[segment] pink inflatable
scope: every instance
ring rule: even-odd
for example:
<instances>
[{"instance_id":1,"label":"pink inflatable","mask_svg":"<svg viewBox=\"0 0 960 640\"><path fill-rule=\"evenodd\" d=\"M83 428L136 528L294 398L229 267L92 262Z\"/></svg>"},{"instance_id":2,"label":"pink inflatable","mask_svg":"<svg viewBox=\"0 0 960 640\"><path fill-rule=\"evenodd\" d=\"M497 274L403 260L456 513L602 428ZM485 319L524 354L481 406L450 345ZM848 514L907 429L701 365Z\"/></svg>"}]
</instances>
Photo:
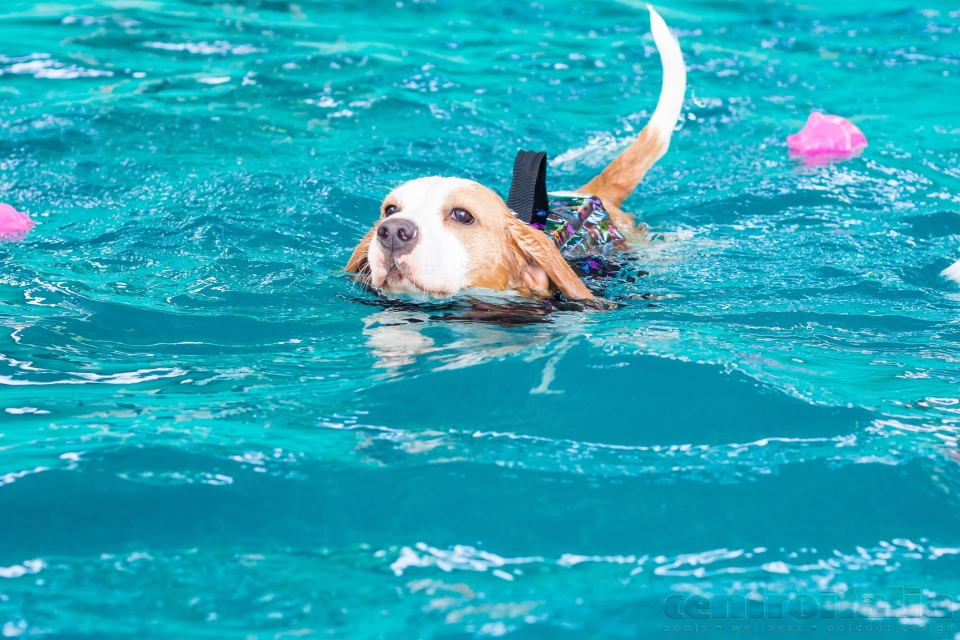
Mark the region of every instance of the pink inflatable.
<instances>
[{"instance_id":1,"label":"pink inflatable","mask_svg":"<svg viewBox=\"0 0 960 640\"><path fill-rule=\"evenodd\" d=\"M860 151L867 146L867 141L864 135L857 126L842 117L815 112L810 114L807 122L803 129L798 133L788 136L787 143L793 153L802 154L806 156L850 156Z\"/></svg>"},{"instance_id":2,"label":"pink inflatable","mask_svg":"<svg viewBox=\"0 0 960 640\"><path fill-rule=\"evenodd\" d=\"M5 240L17 240L22 238L35 224L26 214L19 212L13 207L7 204L0 203L0 241Z\"/></svg>"}]
</instances>

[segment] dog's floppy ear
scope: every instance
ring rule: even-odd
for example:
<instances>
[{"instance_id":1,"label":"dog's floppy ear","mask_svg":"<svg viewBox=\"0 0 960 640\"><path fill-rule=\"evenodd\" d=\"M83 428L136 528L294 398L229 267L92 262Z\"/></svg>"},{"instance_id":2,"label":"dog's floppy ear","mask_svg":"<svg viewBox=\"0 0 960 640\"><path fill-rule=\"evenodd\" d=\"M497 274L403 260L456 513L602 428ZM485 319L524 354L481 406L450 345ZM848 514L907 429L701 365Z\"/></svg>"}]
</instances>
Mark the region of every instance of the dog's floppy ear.
<instances>
[{"instance_id":1,"label":"dog's floppy ear","mask_svg":"<svg viewBox=\"0 0 960 640\"><path fill-rule=\"evenodd\" d=\"M519 254L514 256L516 273L514 275L519 282L531 288L537 288L531 284L539 279L534 272L539 268L554 286L558 289L570 300L581 300L594 299L593 295L563 258L554 243L547 234L526 224L510 215L506 227L506 232L513 245L513 249Z\"/></svg>"},{"instance_id":2,"label":"dog's floppy ear","mask_svg":"<svg viewBox=\"0 0 960 640\"><path fill-rule=\"evenodd\" d=\"M357 273L364 269L367 264L367 256L370 244L373 239L377 229L377 225L375 225L361 240L351 256L345 268L345 272Z\"/></svg>"}]
</instances>

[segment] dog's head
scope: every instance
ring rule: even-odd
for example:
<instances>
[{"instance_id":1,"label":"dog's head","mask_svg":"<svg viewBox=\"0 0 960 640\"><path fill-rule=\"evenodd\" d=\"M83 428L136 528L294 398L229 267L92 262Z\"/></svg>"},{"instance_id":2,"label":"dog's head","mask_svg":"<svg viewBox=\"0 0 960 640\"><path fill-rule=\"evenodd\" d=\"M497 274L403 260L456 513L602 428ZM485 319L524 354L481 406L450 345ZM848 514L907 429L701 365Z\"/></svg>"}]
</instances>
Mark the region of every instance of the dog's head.
<instances>
[{"instance_id":1,"label":"dog's head","mask_svg":"<svg viewBox=\"0 0 960 640\"><path fill-rule=\"evenodd\" d=\"M550 238L543 232L516 219L499 196L491 190L473 181L454 178L428 177L410 181L393 190L382 202L379 220L361 241L348 262L346 271L368 274L372 285L390 293L415 293L446 297L471 287L499 290L529 290L543 295L555 288L571 299L589 299L594 297L562 257Z\"/></svg>"}]
</instances>

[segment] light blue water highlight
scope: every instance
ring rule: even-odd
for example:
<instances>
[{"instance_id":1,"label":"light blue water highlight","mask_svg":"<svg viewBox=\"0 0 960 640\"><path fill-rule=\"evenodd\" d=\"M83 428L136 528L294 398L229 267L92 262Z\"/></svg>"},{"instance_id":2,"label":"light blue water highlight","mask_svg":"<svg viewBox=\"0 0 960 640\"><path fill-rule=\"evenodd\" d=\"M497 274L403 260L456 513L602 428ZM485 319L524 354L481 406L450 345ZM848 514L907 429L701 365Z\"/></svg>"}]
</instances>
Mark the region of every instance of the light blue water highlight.
<instances>
[{"instance_id":1,"label":"light blue water highlight","mask_svg":"<svg viewBox=\"0 0 960 640\"><path fill-rule=\"evenodd\" d=\"M384 304L339 272L390 187L430 173L473 178L506 195L517 148L547 150L553 190L582 185L626 146L655 107L661 73L643 2L242 2L122 0L56 3L9 0L0 9L0 197L38 222L25 241L0 243L0 628L5 636L156 638L409 637L664 637L663 598L672 593L818 593L822 587L882 592L897 584L960 597L959 289L938 274L960 256L960 53L958 7L939 2L685 2L657 8L681 39L689 83L681 130L627 205L652 231L603 293L620 305L609 313L491 311L483 322L464 301L419 306ZM811 168L788 157L785 141L814 108L847 116L871 142L860 158ZM887 613L892 624L920 619L909 602L893 601Z\"/></svg>"}]
</instances>

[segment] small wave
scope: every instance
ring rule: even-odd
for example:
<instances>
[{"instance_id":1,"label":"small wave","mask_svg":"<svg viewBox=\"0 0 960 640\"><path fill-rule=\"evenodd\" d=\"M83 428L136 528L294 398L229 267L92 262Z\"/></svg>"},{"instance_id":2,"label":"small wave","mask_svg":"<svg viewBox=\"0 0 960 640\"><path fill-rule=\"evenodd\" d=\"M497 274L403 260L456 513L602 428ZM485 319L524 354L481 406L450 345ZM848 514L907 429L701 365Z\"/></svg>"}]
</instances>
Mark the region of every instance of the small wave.
<instances>
[{"instance_id":1,"label":"small wave","mask_svg":"<svg viewBox=\"0 0 960 640\"><path fill-rule=\"evenodd\" d=\"M76 377L56 380L29 380L6 375L0 375L0 385L17 386L44 386L64 384L105 384L122 385L135 384L165 378L172 378L186 375L186 371L178 368L158 368L154 369L143 369L131 372L123 372L112 374L98 374L82 372L73 372L69 374Z\"/></svg>"},{"instance_id":2,"label":"small wave","mask_svg":"<svg viewBox=\"0 0 960 640\"><path fill-rule=\"evenodd\" d=\"M47 566L44 561L40 559L26 560L21 563L6 567L0 567L0 578L17 578L25 575L38 573Z\"/></svg>"},{"instance_id":3,"label":"small wave","mask_svg":"<svg viewBox=\"0 0 960 640\"><path fill-rule=\"evenodd\" d=\"M244 44L234 45L227 41L217 41L210 43L204 41L197 43L178 43L156 42L144 42L143 46L150 48L171 51L185 51L192 54L211 55L249 55L249 54L266 52L266 49L259 48L252 45Z\"/></svg>"},{"instance_id":4,"label":"small wave","mask_svg":"<svg viewBox=\"0 0 960 640\"><path fill-rule=\"evenodd\" d=\"M498 432L433 431L411 431L343 422L333 419L321 421L321 427L362 431L366 437L357 450L366 460L392 466L469 462L496 465L504 468L611 478L655 475L706 481L720 480L733 481L774 473L780 466L813 461L900 464L908 458L903 455L892 455L882 432L877 451L869 441L861 441L853 434L814 438L771 437L750 442L719 445L676 444L641 446L614 445Z\"/></svg>"},{"instance_id":5,"label":"small wave","mask_svg":"<svg viewBox=\"0 0 960 640\"><path fill-rule=\"evenodd\" d=\"M29 475L43 472L51 470L49 467L40 466L32 469L14 472L9 472L0 476L0 486L12 483L19 479Z\"/></svg>"},{"instance_id":6,"label":"small wave","mask_svg":"<svg viewBox=\"0 0 960 640\"><path fill-rule=\"evenodd\" d=\"M148 581L153 589L162 589L164 601L185 603L157 621L160 630L173 630L182 619L215 619L247 629L273 621L306 636L316 627L323 630L329 602L338 602L337 628L351 637L379 637L385 624L407 624L414 615L422 635L431 637L458 631L484 636L532 625L585 627L622 620L615 611L637 611L638 606L660 611L665 593L745 596L761 588L768 594L816 593L821 588L833 588L839 596L827 608L851 610L863 593L887 593L888 567L898 567L922 581L892 584L923 584L922 575L932 569L949 571L954 557L934 556L930 543L896 539L850 552L801 548L791 552L761 548L719 549L675 555L580 555L569 552L558 557L505 556L464 544L443 548L424 543L382 548L365 544L328 549L246 549L231 553L214 548L109 550L85 557L50 556L20 562L0 569L6 594L15 605L35 596L42 577L44 594L64 599L59 608L68 614L85 613L89 624L103 626L119 614L125 600L117 597L132 585ZM889 618L921 618L924 606L894 597L868 612ZM684 577L655 569L672 566L706 568L712 579L695 585L683 581ZM932 602L936 595L930 586L924 593L935 613L948 617L957 606L948 599ZM24 630L38 625L28 608ZM254 588L237 591L236 584L255 584ZM308 615L320 606L321 620ZM801 564L816 566L802 571L793 568ZM352 595L349 601L338 600L345 591ZM218 571L199 571L214 565Z\"/></svg>"},{"instance_id":7,"label":"small wave","mask_svg":"<svg viewBox=\"0 0 960 640\"><path fill-rule=\"evenodd\" d=\"M212 85L217 85L225 83L231 80L231 76L224 76L220 77L201 77L196 80L200 83Z\"/></svg>"},{"instance_id":8,"label":"small wave","mask_svg":"<svg viewBox=\"0 0 960 640\"><path fill-rule=\"evenodd\" d=\"M566 170L572 170L581 166L592 167L598 167L605 164L632 142L633 138L619 139L609 132L599 132L591 138L586 146L570 149L558 155L550 162L551 166Z\"/></svg>"},{"instance_id":9,"label":"small wave","mask_svg":"<svg viewBox=\"0 0 960 640\"><path fill-rule=\"evenodd\" d=\"M31 75L36 78L57 79L65 79L107 77L114 75L112 71L85 68L76 65L63 63L51 58L50 54L42 53L36 53L21 57L8 57L0 55L0 63L11 63L0 69L0 74Z\"/></svg>"},{"instance_id":10,"label":"small wave","mask_svg":"<svg viewBox=\"0 0 960 640\"><path fill-rule=\"evenodd\" d=\"M538 556L514 558L506 558L465 545L456 545L450 550L442 550L422 542L414 545L423 555L418 553L409 547L403 547L400 551L400 556L389 566L396 576L400 576L407 568L436 566L447 573L456 569L462 570L483 571L511 565L544 562L544 558Z\"/></svg>"},{"instance_id":11,"label":"small wave","mask_svg":"<svg viewBox=\"0 0 960 640\"><path fill-rule=\"evenodd\" d=\"M142 24L134 19L122 16L111 16L110 18L99 16L91 16L71 14L65 17L61 20L61 24L67 25L76 24L83 26L104 25L112 23L122 28L127 29L138 27Z\"/></svg>"},{"instance_id":12,"label":"small wave","mask_svg":"<svg viewBox=\"0 0 960 640\"><path fill-rule=\"evenodd\" d=\"M189 471L179 472L175 471L157 473L148 471L137 473L118 473L116 477L132 482L151 485L162 486L196 484L204 484L220 486L233 484L233 478L219 473Z\"/></svg>"},{"instance_id":13,"label":"small wave","mask_svg":"<svg viewBox=\"0 0 960 640\"><path fill-rule=\"evenodd\" d=\"M852 553L835 549L823 555L813 548L774 552L763 547L735 549L724 548L669 556L652 554L593 556L564 553L559 558L529 557L505 557L467 545L455 545L448 549L440 549L423 542L399 548L389 568L398 577L413 569L439 569L446 573L460 571L492 573L512 568L508 580L525 574L518 567L527 564L572 568L587 564L610 569L614 578L627 581L650 568L648 581L679 578L714 579L711 585L716 592L749 591L765 585L775 592L786 592L796 589L825 589L832 585L844 592L850 572L870 574L877 578L896 570L907 570L915 564L920 574L927 570L919 564L960 556L960 549L937 547L924 540L919 543L903 538L895 538L890 541L881 540L870 549L857 545ZM911 611L905 602L889 602L883 614L889 617L910 617ZM945 613L958 606L947 600L938 604ZM376 551L375 556L390 559L385 551ZM671 588L682 589L684 585L673 584ZM716 582L726 576L729 583Z\"/></svg>"}]
</instances>

